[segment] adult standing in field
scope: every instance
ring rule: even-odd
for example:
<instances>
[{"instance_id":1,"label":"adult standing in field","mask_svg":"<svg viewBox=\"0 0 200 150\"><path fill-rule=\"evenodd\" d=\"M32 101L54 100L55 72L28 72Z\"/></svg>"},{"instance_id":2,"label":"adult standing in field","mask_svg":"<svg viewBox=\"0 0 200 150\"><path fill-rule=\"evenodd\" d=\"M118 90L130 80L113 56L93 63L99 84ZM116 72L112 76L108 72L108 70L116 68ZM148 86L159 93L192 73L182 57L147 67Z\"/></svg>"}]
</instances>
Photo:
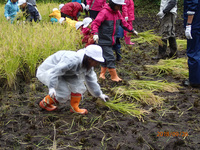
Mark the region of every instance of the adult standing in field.
<instances>
[{"instance_id":1,"label":"adult standing in field","mask_svg":"<svg viewBox=\"0 0 200 150\"><path fill-rule=\"evenodd\" d=\"M89 10L90 18L95 19L98 14L102 9L106 3L106 0L86 0L87 4L86 6L86 10Z\"/></svg>"},{"instance_id":2,"label":"adult standing in field","mask_svg":"<svg viewBox=\"0 0 200 150\"><path fill-rule=\"evenodd\" d=\"M177 16L177 0L161 0L160 6L160 10L158 14L157 15L160 19L161 21L160 26L160 30L162 37L162 42L163 43L159 44L158 52L157 56L152 58L153 59L155 60L164 59L168 57L166 54L167 46L167 41L169 41L169 45L170 49L169 58L177 58L178 54L177 53L177 46L175 34L175 20Z\"/></svg>"},{"instance_id":3,"label":"adult standing in field","mask_svg":"<svg viewBox=\"0 0 200 150\"><path fill-rule=\"evenodd\" d=\"M118 77L116 70L115 61L115 57L113 52L112 47L116 42L116 37L120 26L125 30L132 33L137 35L138 34L136 30L134 30L132 26L126 22L126 21L121 14L119 10L121 10L122 5L125 5L124 0L109 0L109 5L106 4L102 10L99 13L95 19L92 23L91 27L94 41L100 45L102 47L103 51L103 56L105 60L105 62L101 63L101 69L100 78L105 79L105 75L107 68L111 76L111 80L117 82L121 81L122 79Z\"/></svg>"},{"instance_id":4,"label":"adult standing in field","mask_svg":"<svg viewBox=\"0 0 200 150\"><path fill-rule=\"evenodd\" d=\"M67 18L66 17L71 19L74 20L78 21L78 17L77 16L80 11L83 12L84 8L85 10L85 6L82 2L81 4L77 2L68 2L70 3L66 3L61 9L61 17Z\"/></svg>"},{"instance_id":5,"label":"adult standing in field","mask_svg":"<svg viewBox=\"0 0 200 150\"><path fill-rule=\"evenodd\" d=\"M81 114L86 114L89 112L85 109L80 109L79 106L82 96L86 90L86 86L91 95L98 97L105 101L109 98L102 92L98 83L97 82L97 77L94 71L94 67L100 63L98 62L104 62L104 58L102 56L102 48L97 45L90 45L83 49L77 51L70 51L62 50L57 52L50 56L38 67L36 75L39 80L49 88L49 94L39 103L40 107L45 109L48 111L52 111L57 108L56 104L65 103L70 99L71 110L69 111Z\"/></svg>"},{"instance_id":6,"label":"adult standing in field","mask_svg":"<svg viewBox=\"0 0 200 150\"><path fill-rule=\"evenodd\" d=\"M134 19L135 21L134 10L134 4L133 0L125 0L126 5L123 5L122 8L122 14L126 21L132 26L133 22ZM131 45L135 44L131 42L130 39L131 39L130 35L127 35L127 31L124 31L124 36L125 42L127 45Z\"/></svg>"},{"instance_id":7,"label":"adult standing in field","mask_svg":"<svg viewBox=\"0 0 200 150\"><path fill-rule=\"evenodd\" d=\"M189 76L189 80L183 81L184 86L185 85L189 85L193 87L200 87L200 45L200 1L194 0L184 0L184 19L185 35L187 39L187 54L188 58Z\"/></svg>"},{"instance_id":8,"label":"adult standing in field","mask_svg":"<svg viewBox=\"0 0 200 150\"><path fill-rule=\"evenodd\" d=\"M37 0L27 0L27 3L34 6L37 11L38 11L39 15L39 20L42 20L42 17L37 8L36 1Z\"/></svg>"},{"instance_id":9,"label":"adult standing in field","mask_svg":"<svg viewBox=\"0 0 200 150\"><path fill-rule=\"evenodd\" d=\"M8 0L8 1L5 6L4 8L5 12L4 10L4 15L9 22L10 20L12 24L17 14L18 11L19 13L19 8L17 2L17 0Z\"/></svg>"},{"instance_id":10,"label":"adult standing in field","mask_svg":"<svg viewBox=\"0 0 200 150\"><path fill-rule=\"evenodd\" d=\"M18 3L18 5L23 13L23 17L24 15L26 19L26 21L32 22L34 20L36 22L40 21L39 20L39 14L37 10L36 10L34 6L26 2L26 0L19 0Z\"/></svg>"}]
</instances>

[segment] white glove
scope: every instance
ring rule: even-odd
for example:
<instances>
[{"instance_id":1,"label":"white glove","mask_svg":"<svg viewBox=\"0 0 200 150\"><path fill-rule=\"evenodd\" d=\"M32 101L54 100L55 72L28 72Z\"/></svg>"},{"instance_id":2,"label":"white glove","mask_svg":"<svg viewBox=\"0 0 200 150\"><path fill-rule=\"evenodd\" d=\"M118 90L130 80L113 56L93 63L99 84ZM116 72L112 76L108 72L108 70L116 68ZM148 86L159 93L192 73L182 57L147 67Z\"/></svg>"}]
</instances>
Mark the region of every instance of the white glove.
<instances>
[{"instance_id":1,"label":"white glove","mask_svg":"<svg viewBox=\"0 0 200 150\"><path fill-rule=\"evenodd\" d=\"M137 37L138 33L136 30L135 30L133 30L133 35L134 33Z\"/></svg>"},{"instance_id":2,"label":"white glove","mask_svg":"<svg viewBox=\"0 0 200 150\"><path fill-rule=\"evenodd\" d=\"M164 13L160 11L157 15L161 20L165 15Z\"/></svg>"},{"instance_id":3,"label":"white glove","mask_svg":"<svg viewBox=\"0 0 200 150\"><path fill-rule=\"evenodd\" d=\"M10 17L8 15L6 19L9 20L10 20Z\"/></svg>"},{"instance_id":4,"label":"white glove","mask_svg":"<svg viewBox=\"0 0 200 150\"><path fill-rule=\"evenodd\" d=\"M98 97L101 98L105 103L109 98L107 95L103 94L102 94Z\"/></svg>"},{"instance_id":5,"label":"white glove","mask_svg":"<svg viewBox=\"0 0 200 150\"><path fill-rule=\"evenodd\" d=\"M188 39L192 39L191 30L191 25L187 25L186 27L185 34L186 38Z\"/></svg>"},{"instance_id":6,"label":"white glove","mask_svg":"<svg viewBox=\"0 0 200 150\"><path fill-rule=\"evenodd\" d=\"M97 44L99 39L98 35L94 35L93 38L93 39Z\"/></svg>"},{"instance_id":7,"label":"white glove","mask_svg":"<svg viewBox=\"0 0 200 150\"><path fill-rule=\"evenodd\" d=\"M88 11L89 9L89 5L86 5L85 9Z\"/></svg>"},{"instance_id":8,"label":"white glove","mask_svg":"<svg viewBox=\"0 0 200 150\"><path fill-rule=\"evenodd\" d=\"M126 22L128 19L128 17L125 17Z\"/></svg>"},{"instance_id":9,"label":"white glove","mask_svg":"<svg viewBox=\"0 0 200 150\"><path fill-rule=\"evenodd\" d=\"M56 92L54 88L50 88L49 91L49 96L53 98L56 96Z\"/></svg>"}]
</instances>

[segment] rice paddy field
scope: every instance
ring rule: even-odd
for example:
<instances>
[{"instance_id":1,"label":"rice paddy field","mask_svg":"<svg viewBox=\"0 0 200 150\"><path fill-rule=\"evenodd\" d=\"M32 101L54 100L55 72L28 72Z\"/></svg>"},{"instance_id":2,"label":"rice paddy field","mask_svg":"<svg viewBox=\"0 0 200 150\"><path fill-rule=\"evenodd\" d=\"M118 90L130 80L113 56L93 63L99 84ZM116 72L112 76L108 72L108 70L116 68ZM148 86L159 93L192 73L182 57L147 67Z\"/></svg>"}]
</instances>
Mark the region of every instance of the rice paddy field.
<instances>
[{"instance_id":1,"label":"rice paddy field","mask_svg":"<svg viewBox=\"0 0 200 150\"><path fill-rule=\"evenodd\" d=\"M200 89L196 88L182 86L182 81L188 78L188 71L186 51L187 46L184 34L182 14L179 14L176 23L176 32L178 48L178 58L156 61L151 59L152 56L156 55L160 38L158 34L159 25L159 21L155 14L141 15L136 10L136 19L133 23L134 28L140 33L138 37L133 36L131 41L136 44L132 46L125 45L124 39L121 39L122 61L116 62L117 72L124 82L116 83L111 81L109 73L106 74L106 80L98 80L103 92L109 96L110 100L105 103L86 92L83 99L80 104L80 108L85 108L90 112L86 115L71 114L70 110L70 105L69 101L63 105L59 105L57 110L53 112L48 112L40 108L38 104L48 93L48 88L38 81L35 75L38 65L42 63L45 58L59 50L77 50L83 48L79 32L69 25L52 24L48 16L51 12L53 8L58 7L58 3L52 3L42 4L38 4L38 9L42 15L42 19L39 23L25 24L21 22L10 24L3 15L4 11L4 5L0 5L0 46L0 150L110 150L200 150L200 102ZM100 67L96 67L95 71L99 77L100 71ZM80 20L85 16L82 12Z\"/></svg>"}]
</instances>

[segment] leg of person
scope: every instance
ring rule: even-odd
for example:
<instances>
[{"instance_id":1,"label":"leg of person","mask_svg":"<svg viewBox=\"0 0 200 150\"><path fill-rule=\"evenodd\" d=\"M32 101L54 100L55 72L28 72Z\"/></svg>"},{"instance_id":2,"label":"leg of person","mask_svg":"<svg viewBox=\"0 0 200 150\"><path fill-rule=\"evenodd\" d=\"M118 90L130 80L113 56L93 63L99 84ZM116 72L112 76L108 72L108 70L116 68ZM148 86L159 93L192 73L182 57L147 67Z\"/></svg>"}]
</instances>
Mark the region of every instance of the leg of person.
<instances>
[{"instance_id":1,"label":"leg of person","mask_svg":"<svg viewBox=\"0 0 200 150\"><path fill-rule=\"evenodd\" d=\"M191 39L187 40L187 53L188 59L189 75L189 81L187 81L187 80L183 82L183 85L187 86L189 85L193 87L200 87L200 59L199 61L200 55L200 47L199 43L200 39L200 31L196 30L192 30L192 38L194 39Z\"/></svg>"},{"instance_id":2,"label":"leg of person","mask_svg":"<svg viewBox=\"0 0 200 150\"><path fill-rule=\"evenodd\" d=\"M151 58L154 60L164 59L168 56L166 55L167 45L167 40L166 39L162 39L162 43L159 45L158 52L157 56Z\"/></svg>"},{"instance_id":3,"label":"leg of person","mask_svg":"<svg viewBox=\"0 0 200 150\"><path fill-rule=\"evenodd\" d=\"M113 45L113 50L115 51L116 55L116 60L119 61L122 59L121 52L120 48L121 50L121 45L120 40L117 36L115 45Z\"/></svg>"},{"instance_id":4,"label":"leg of person","mask_svg":"<svg viewBox=\"0 0 200 150\"><path fill-rule=\"evenodd\" d=\"M174 14L170 14L171 18L171 22L170 26L171 24L171 29L168 31L171 32L171 36L169 38L169 44L170 50L169 57L172 58L177 58L178 57L177 48L177 44L175 34L175 15Z\"/></svg>"},{"instance_id":5,"label":"leg of person","mask_svg":"<svg viewBox=\"0 0 200 150\"><path fill-rule=\"evenodd\" d=\"M54 106L58 104L58 102L55 98L51 98L48 94L39 104L40 107L48 111L52 111L58 108L56 107L58 106Z\"/></svg>"},{"instance_id":6,"label":"leg of person","mask_svg":"<svg viewBox=\"0 0 200 150\"><path fill-rule=\"evenodd\" d=\"M88 113L89 112L85 109L80 109L79 106L80 101L82 97L83 96L79 93L71 93L71 99L70 103L71 107L70 111L76 113L83 114L83 115Z\"/></svg>"},{"instance_id":7,"label":"leg of person","mask_svg":"<svg viewBox=\"0 0 200 150\"><path fill-rule=\"evenodd\" d=\"M133 45L136 44L130 41L131 39L130 35L127 35L128 32L124 30L124 35L125 43L128 45ZM127 23L129 23L132 27L132 21L127 21Z\"/></svg>"},{"instance_id":8,"label":"leg of person","mask_svg":"<svg viewBox=\"0 0 200 150\"><path fill-rule=\"evenodd\" d=\"M115 64L115 58L113 53L112 46L101 46L103 50L103 56L105 60L104 65L107 67L109 72L111 76L111 80L117 82L121 81L122 79L118 77L117 73L115 67L116 69Z\"/></svg>"},{"instance_id":9,"label":"leg of person","mask_svg":"<svg viewBox=\"0 0 200 150\"><path fill-rule=\"evenodd\" d=\"M176 38L174 37L170 37L169 40L169 44L170 50L169 57L172 58L177 58L178 57L177 46Z\"/></svg>"},{"instance_id":10,"label":"leg of person","mask_svg":"<svg viewBox=\"0 0 200 150\"><path fill-rule=\"evenodd\" d=\"M95 19L99 12L100 11L89 10L90 16L90 18Z\"/></svg>"}]
</instances>

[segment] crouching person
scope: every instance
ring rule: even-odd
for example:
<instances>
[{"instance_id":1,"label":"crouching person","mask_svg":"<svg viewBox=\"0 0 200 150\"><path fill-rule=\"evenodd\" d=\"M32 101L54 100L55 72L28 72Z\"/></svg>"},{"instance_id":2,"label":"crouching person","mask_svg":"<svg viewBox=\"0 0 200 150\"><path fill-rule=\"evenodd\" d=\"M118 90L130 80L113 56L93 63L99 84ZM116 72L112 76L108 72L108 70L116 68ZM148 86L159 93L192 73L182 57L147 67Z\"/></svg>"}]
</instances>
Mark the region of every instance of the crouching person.
<instances>
[{"instance_id":1,"label":"crouching person","mask_svg":"<svg viewBox=\"0 0 200 150\"><path fill-rule=\"evenodd\" d=\"M105 61L102 55L102 49L100 46L92 44L87 47L83 49L78 50L77 52L73 51L69 51L63 50L57 52L50 56L39 66L37 70L36 77L44 84L49 87L49 94L39 103L40 107L45 109L48 111L52 111L56 109L58 103L66 103L70 99L71 110L69 111L81 114L86 114L89 112L85 109L80 109L79 106L80 101L87 87L88 91L95 97L98 97L105 101L105 103L108 98L109 97L102 93L100 86L97 82L97 77L94 71L94 67L100 63Z\"/></svg>"}]
</instances>

